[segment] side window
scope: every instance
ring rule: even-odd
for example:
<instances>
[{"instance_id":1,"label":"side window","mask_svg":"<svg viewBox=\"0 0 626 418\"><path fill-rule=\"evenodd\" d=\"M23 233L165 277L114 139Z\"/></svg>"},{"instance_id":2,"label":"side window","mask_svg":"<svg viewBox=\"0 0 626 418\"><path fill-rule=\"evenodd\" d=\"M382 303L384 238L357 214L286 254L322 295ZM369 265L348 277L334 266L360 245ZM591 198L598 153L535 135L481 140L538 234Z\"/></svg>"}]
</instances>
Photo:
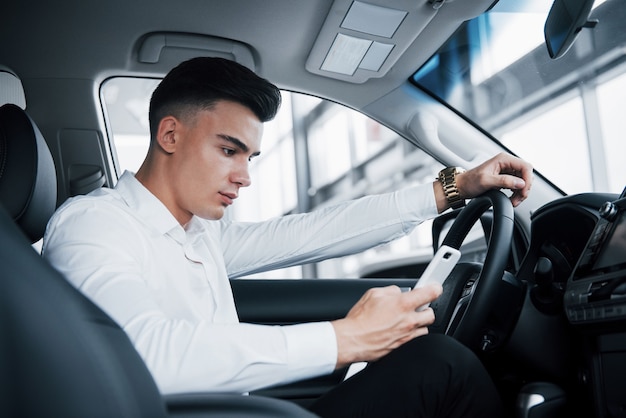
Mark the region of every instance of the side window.
<instances>
[{"instance_id":1,"label":"side window","mask_svg":"<svg viewBox=\"0 0 626 418\"><path fill-rule=\"evenodd\" d=\"M626 67L623 73L599 85L597 90L600 124L600 128L603 135L604 143L603 153L605 157L606 167L606 172L608 176L608 190L615 192L620 193L626 183L626 165L623 158L626 153L626 142L624 139L624 132L626 132L626 120L623 116L623 111L626 107Z\"/></svg>"},{"instance_id":2,"label":"side window","mask_svg":"<svg viewBox=\"0 0 626 418\"><path fill-rule=\"evenodd\" d=\"M109 130L109 138L112 142L111 147L117 153L114 157L118 177L126 170L136 172L145 157L149 142L149 132L148 113L150 96L160 80L136 78L117 77L105 81L102 86L101 94Z\"/></svg>"},{"instance_id":3,"label":"side window","mask_svg":"<svg viewBox=\"0 0 626 418\"><path fill-rule=\"evenodd\" d=\"M384 126L361 114L338 104L301 94L284 91L282 108L276 118L265 125L261 156L254 159L250 167L252 186L242 190L237 203L230 208L228 215L232 220L257 221L287 214L308 211L336 202L360 197L364 195L390 191L412 184L432 182L442 165ZM159 80L131 78L112 78L102 85L102 98L111 134L112 148L117 154L114 158L118 175L127 170L135 172L143 160L149 145L148 108L149 99ZM295 267L253 276L257 278L290 278L313 277L326 278L359 277L392 267L428 261L432 254L431 223L427 222L416 229L411 235L364 253L311 265Z\"/></svg>"}]
</instances>

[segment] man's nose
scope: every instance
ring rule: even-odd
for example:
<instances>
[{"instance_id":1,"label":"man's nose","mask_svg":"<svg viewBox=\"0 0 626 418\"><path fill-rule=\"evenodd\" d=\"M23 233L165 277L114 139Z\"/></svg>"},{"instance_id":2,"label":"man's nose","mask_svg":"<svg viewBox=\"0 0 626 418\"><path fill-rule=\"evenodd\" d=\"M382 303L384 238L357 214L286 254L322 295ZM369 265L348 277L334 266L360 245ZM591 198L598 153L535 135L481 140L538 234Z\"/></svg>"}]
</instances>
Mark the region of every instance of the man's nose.
<instances>
[{"instance_id":1,"label":"man's nose","mask_svg":"<svg viewBox=\"0 0 626 418\"><path fill-rule=\"evenodd\" d=\"M251 179L250 177L248 163L246 162L245 164L241 164L236 170L234 170L231 176L231 181L237 184L241 187L247 187L251 185Z\"/></svg>"}]
</instances>

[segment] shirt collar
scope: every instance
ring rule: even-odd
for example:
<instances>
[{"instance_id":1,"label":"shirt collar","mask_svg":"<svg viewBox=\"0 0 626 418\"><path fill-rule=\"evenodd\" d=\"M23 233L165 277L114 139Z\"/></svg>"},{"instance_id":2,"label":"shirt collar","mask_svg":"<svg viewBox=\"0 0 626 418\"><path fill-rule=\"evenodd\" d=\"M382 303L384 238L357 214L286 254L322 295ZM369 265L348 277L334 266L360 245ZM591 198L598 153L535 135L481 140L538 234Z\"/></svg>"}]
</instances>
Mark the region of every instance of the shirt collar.
<instances>
[{"instance_id":1,"label":"shirt collar","mask_svg":"<svg viewBox=\"0 0 626 418\"><path fill-rule=\"evenodd\" d=\"M134 210L140 220L146 224L154 228L161 234L165 234L173 230L179 230L179 232L173 232L173 237L178 240L184 239L185 231L172 214L162 202L135 178L134 172L125 171L119 180L115 188L119 193L129 207Z\"/></svg>"}]
</instances>

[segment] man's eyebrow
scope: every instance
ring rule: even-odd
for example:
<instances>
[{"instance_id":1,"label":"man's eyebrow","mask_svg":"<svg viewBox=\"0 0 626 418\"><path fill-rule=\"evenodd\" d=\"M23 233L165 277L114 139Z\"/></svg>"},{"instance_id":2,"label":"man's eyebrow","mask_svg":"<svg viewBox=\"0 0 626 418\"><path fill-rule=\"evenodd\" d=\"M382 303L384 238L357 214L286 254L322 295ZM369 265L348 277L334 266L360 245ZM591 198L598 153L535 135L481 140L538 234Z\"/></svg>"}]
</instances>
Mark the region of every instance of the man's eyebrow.
<instances>
[{"instance_id":1,"label":"man's eyebrow","mask_svg":"<svg viewBox=\"0 0 626 418\"><path fill-rule=\"evenodd\" d=\"M224 134L218 134L218 136L222 139L231 143L238 148L243 152L246 153L250 151L249 147L243 142L237 138ZM260 153L260 151L252 154L252 156L258 156Z\"/></svg>"}]
</instances>

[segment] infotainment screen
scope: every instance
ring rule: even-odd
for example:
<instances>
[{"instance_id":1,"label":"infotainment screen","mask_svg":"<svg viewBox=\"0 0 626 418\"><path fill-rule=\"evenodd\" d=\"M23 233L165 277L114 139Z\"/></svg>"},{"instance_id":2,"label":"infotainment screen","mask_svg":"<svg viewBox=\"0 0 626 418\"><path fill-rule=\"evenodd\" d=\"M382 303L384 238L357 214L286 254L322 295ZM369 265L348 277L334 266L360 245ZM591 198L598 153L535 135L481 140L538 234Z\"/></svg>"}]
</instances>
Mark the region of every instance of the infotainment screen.
<instances>
[{"instance_id":1,"label":"infotainment screen","mask_svg":"<svg viewBox=\"0 0 626 418\"><path fill-rule=\"evenodd\" d=\"M598 271L611 270L614 268L620 268L626 264L626 211L622 211L614 228L607 235L592 267L592 271Z\"/></svg>"},{"instance_id":2,"label":"infotainment screen","mask_svg":"<svg viewBox=\"0 0 626 418\"><path fill-rule=\"evenodd\" d=\"M613 271L626 270L626 209L616 206L618 211L616 216L610 220L602 218L598 223L580 259L573 276L574 280L591 277L600 274L608 273Z\"/></svg>"}]
</instances>

